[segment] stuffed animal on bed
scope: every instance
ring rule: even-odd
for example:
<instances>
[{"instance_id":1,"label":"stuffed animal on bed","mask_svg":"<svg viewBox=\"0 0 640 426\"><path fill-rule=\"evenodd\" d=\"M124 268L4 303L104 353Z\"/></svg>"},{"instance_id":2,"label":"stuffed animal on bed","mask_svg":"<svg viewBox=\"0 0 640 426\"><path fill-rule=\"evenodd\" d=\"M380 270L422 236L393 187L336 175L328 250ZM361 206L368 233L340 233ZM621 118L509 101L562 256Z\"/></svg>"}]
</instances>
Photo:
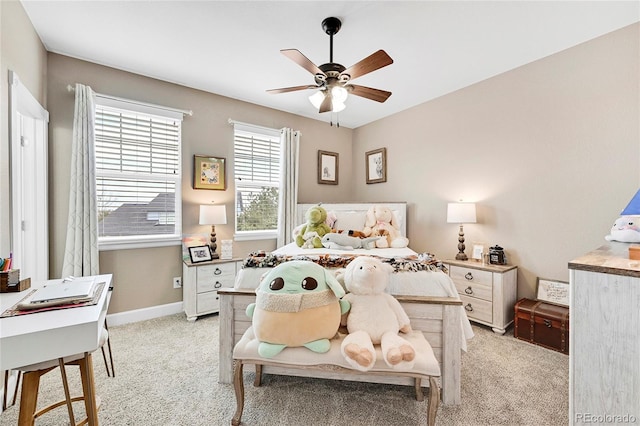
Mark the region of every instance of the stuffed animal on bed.
<instances>
[{"instance_id":1,"label":"stuffed animal on bed","mask_svg":"<svg viewBox=\"0 0 640 426\"><path fill-rule=\"evenodd\" d=\"M617 219L612 227L609 235L605 236L606 241L632 242L636 243L640 242L640 217L636 216L622 216Z\"/></svg>"},{"instance_id":2,"label":"stuffed animal on bed","mask_svg":"<svg viewBox=\"0 0 640 426\"><path fill-rule=\"evenodd\" d=\"M374 205L367 211L365 223L364 233L367 237L372 236L383 236L387 238L379 239L376 243L376 247L381 248L393 247L394 248L400 248L407 247L409 242L407 238L403 237L400 233L395 216L391 210L387 206L381 205Z\"/></svg>"},{"instance_id":3,"label":"stuffed animal on bed","mask_svg":"<svg viewBox=\"0 0 640 426\"><path fill-rule=\"evenodd\" d=\"M362 231L349 229L347 230L341 230L333 231L340 234L344 234L353 237L362 238L366 238L366 236Z\"/></svg>"},{"instance_id":4,"label":"stuffed animal on bed","mask_svg":"<svg viewBox=\"0 0 640 426\"><path fill-rule=\"evenodd\" d=\"M400 370L410 369L414 366L415 349L409 341L400 336L399 332L407 333L411 332L410 320L398 301L385 291L389 281L392 267L375 258L367 256L359 256L350 262L345 269L343 277L348 292L344 299L350 303L350 309L342 323L347 325L348 334L341 345L341 351L349 365L361 371L369 371L377 360L374 345L380 345L384 361L389 367Z\"/></svg>"},{"instance_id":5,"label":"stuffed animal on bed","mask_svg":"<svg viewBox=\"0 0 640 426\"><path fill-rule=\"evenodd\" d=\"M330 347L329 339L335 336L340 325L342 315L348 311L349 303L341 299L346 293L334 275L316 263L309 261L296 260L281 263L263 276L256 292L256 302L249 305L245 311L251 319L254 333L259 342L258 352L262 357L271 358L287 347L306 347L314 352L323 353L328 351Z\"/></svg>"},{"instance_id":6,"label":"stuffed animal on bed","mask_svg":"<svg viewBox=\"0 0 640 426\"><path fill-rule=\"evenodd\" d=\"M373 237L365 238L353 237L347 234L339 233L327 233L322 238L322 244L325 248L332 249L350 250L363 248L365 249L375 248L375 242L382 237Z\"/></svg>"},{"instance_id":7,"label":"stuffed animal on bed","mask_svg":"<svg viewBox=\"0 0 640 426\"><path fill-rule=\"evenodd\" d=\"M296 237L296 243L298 247L307 248L321 248L323 247L321 239L324 235L332 231L330 227L325 222L327 218L327 213L325 209L319 205L309 208L305 214L306 222Z\"/></svg>"}]
</instances>

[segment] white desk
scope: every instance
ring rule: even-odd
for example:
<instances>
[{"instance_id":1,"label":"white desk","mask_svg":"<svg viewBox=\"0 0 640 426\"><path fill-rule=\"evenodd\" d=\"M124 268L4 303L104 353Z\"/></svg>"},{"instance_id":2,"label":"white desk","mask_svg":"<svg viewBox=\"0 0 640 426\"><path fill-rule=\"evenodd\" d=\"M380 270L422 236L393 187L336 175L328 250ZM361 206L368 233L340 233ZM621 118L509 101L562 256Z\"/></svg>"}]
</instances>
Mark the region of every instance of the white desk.
<instances>
[{"instance_id":1,"label":"white desk","mask_svg":"<svg viewBox=\"0 0 640 426\"><path fill-rule=\"evenodd\" d=\"M110 295L109 288L112 282L112 274L96 276L96 282L105 282L105 287L102 292L99 301L96 305L50 311L4 318L0 318L0 370L7 370L22 366L85 352L91 352L99 348L99 337L105 321ZM12 306L30 292L33 288L17 293L0 293L0 313Z\"/></svg>"},{"instance_id":2,"label":"white desk","mask_svg":"<svg viewBox=\"0 0 640 426\"><path fill-rule=\"evenodd\" d=\"M109 290L112 283L112 274L96 276L96 282L105 284L97 304L88 306L34 313L11 317L0 318L0 370L8 370L23 366L86 352L87 354L79 368L87 372L83 376L83 389L86 396L85 405L89 426L98 426L98 421L91 353L99 347L99 339L104 325L111 294ZM25 386L37 395L39 376L26 385L27 379L23 380L23 391L18 422L19 425L33 425L32 416L36 408L36 397L25 398ZM19 293L0 293L0 313L11 307L34 289L32 288ZM38 288L46 283L39 283L33 286ZM52 280L47 283L54 283L62 280Z\"/></svg>"}]
</instances>

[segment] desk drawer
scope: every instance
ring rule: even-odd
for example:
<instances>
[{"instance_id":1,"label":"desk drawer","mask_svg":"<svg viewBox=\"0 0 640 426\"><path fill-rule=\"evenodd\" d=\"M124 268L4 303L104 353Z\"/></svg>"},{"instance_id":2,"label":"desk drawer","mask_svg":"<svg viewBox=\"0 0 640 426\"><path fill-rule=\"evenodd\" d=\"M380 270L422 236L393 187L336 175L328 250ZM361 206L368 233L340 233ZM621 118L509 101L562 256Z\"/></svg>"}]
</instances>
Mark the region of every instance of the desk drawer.
<instances>
[{"instance_id":1,"label":"desk drawer","mask_svg":"<svg viewBox=\"0 0 640 426\"><path fill-rule=\"evenodd\" d=\"M466 268L452 265L450 268L450 276L454 281L462 283L473 283L482 284L488 286L492 286L492 272L479 270L478 269Z\"/></svg>"},{"instance_id":2,"label":"desk drawer","mask_svg":"<svg viewBox=\"0 0 640 426\"><path fill-rule=\"evenodd\" d=\"M493 318L492 315L492 303L487 301L466 296L461 294L460 297L463 303L463 305L469 319L476 319L488 323L492 323Z\"/></svg>"}]
</instances>

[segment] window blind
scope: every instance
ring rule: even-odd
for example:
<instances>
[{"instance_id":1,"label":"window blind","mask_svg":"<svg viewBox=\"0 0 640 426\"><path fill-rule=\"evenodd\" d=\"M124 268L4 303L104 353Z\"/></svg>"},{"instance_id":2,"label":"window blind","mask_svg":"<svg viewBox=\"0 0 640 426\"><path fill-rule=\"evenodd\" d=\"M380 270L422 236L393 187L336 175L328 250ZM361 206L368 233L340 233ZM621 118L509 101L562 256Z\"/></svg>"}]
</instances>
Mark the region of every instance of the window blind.
<instances>
[{"instance_id":1,"label":"window blind","mask_svg":"<svg viewBox=\"0 0 640 426\"><path fill-rule=\"evenodd\" d=\"M96 105L95 147L96 167L96 180L98 199L98 230L99 238L170 235L179 237L181 233L180 214L180 202L179 191L181 179L180 151L181 143L181 120L170 117L147 114L110 106Z\"/></svg>"},{"instance_id":2,"label":"window blind","mask_svg":"<svg viewBox=\"0 0 640 426\"><path fill-rule=\"evenodd\" d=\"M236 232L253 231L277 231L278 198L279 194L278 189L280 178L280 139L278 135L266 132L239 130L235 128L234 133L234 173L236 182Z\"/></svg>"}]
</instances>

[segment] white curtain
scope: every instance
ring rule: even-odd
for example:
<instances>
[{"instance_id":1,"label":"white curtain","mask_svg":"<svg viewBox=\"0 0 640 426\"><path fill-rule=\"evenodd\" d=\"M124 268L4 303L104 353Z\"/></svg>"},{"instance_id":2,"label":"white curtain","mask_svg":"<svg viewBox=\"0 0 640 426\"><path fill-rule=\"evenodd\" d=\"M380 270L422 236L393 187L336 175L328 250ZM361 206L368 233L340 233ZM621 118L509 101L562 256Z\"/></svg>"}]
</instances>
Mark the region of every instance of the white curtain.
<instances>
[{"instance_id":1,"label":"white curtain","mask_svg":"<svg viewBox=\"0 0 640 426\"><path fill-rule=\"evenodd\" d=\"M296 225L295 221L298 187L299 161L299 154L300 132L284 127L281 131L281 169L279 199L278 228L277 247L281 247L293 241L293 237L292 232Z\"/></svg>"},{"instance_id":2,"label":"white curtain","mask_svg":"<svg viewBox=\"0 0 640 426\"><path fill-rule=\"evenodd\" d=\"M75 104L72 140L69 209L66 244L62 272L62 277L97 275L99 270L97 220L97 196L96 191L94 142L95 126L95 94L90 87L76 83L75 92Z\"/></svg>"}]
</instances>

